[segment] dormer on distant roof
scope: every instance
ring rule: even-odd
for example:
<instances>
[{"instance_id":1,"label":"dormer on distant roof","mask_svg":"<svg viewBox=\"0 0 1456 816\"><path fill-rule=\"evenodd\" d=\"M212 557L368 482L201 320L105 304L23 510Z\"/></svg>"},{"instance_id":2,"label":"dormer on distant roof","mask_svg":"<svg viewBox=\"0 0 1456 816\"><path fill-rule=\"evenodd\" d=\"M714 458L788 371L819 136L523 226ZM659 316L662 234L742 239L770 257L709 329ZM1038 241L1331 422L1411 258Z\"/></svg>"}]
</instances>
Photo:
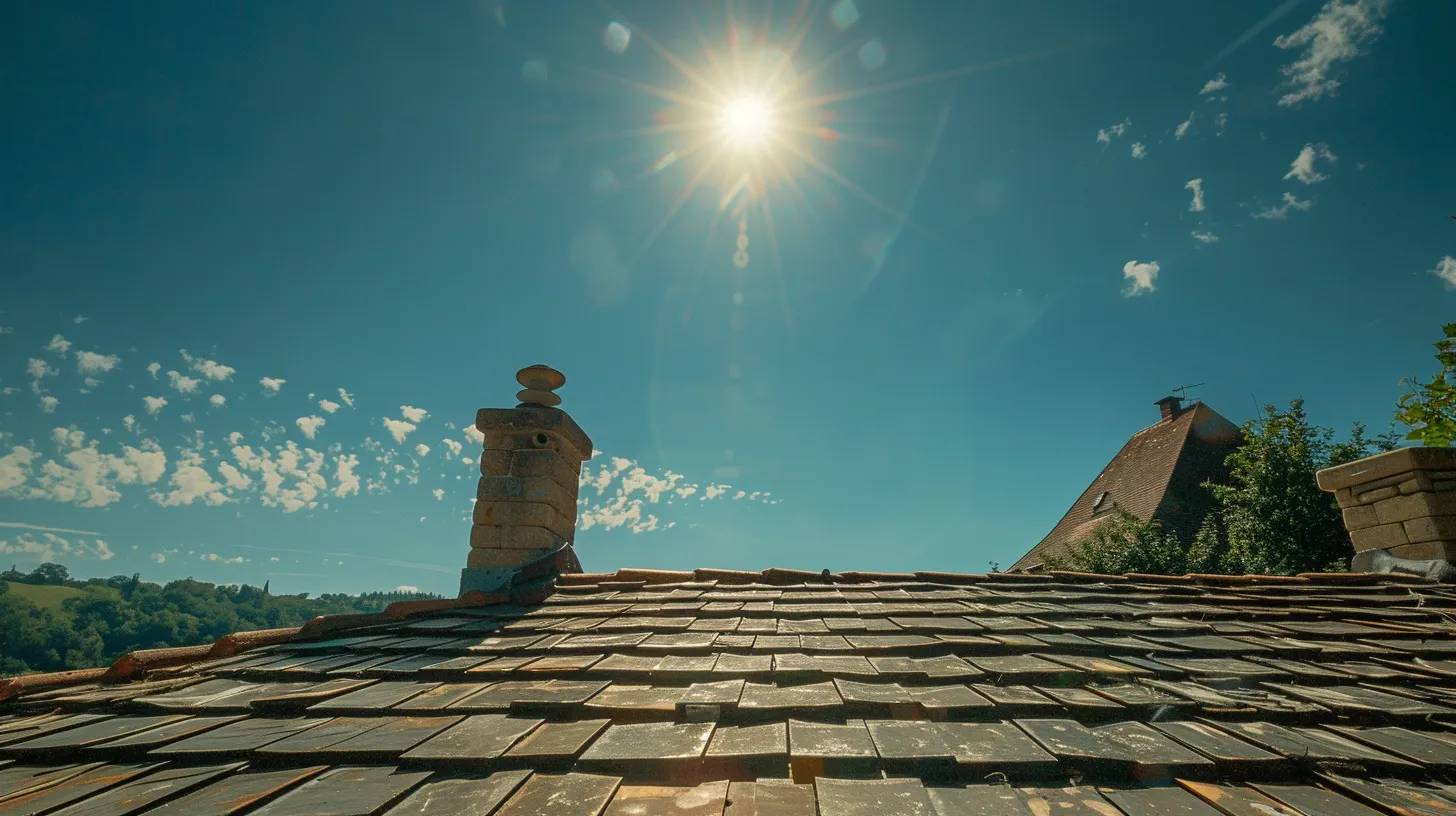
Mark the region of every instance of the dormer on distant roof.
<instances>
[{"instance_id":1,"label":"dormer on distant roof","mask_svg":"<svg viewBox=\"0 0 1456 816\"><path fill-rule=\"evenodd\" d=\"M462 573L461 594L473 590L493 592L508 584L522 566L569 547L574 539L580 467L591 455L592 441L570 416L558 408L562 399L554 392L565 384L565 375L545 365L535 365L519 370L516 380L524 388L516 394L520 402L515 408L482 408L477 412L476 427L485 437L480 462L481 471L466 567Z\"/></svg>"},{"instance_id":2,"label":"dormer on distant roof","mask_svg":"<svg viewBox=\"0 0 1456 816\"><path fill-rule=\"evenodd\" d=\"M1180 397L1170 395L1156 401L1160 411L1160 421L1135 433L1067 511L1050 533L1010 568L1014 571L1042 570L1047 555L1064 555L1070 545L1089 536L1117 508L1146 521L1155 519L1187 545L1213 505L1212 494L1202 485L1226 474L1225 459L1239 444L1239 428L1201 402L1185 406Z\"/></svg>"}]
</instances>

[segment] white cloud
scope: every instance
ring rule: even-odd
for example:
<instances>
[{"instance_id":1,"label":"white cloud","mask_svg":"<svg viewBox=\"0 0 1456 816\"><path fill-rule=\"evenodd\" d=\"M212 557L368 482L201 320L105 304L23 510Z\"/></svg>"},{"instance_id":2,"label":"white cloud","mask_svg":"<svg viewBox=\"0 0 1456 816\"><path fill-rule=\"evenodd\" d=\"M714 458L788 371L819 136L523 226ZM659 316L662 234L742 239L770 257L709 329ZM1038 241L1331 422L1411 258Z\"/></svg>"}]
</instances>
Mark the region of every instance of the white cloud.
<instances>
[{"instance_id":1,"label":"white cloud","mask_svg":"<svg viewBox=\"0 0 1456 816\"><path fill-rule=\"evenodd\" d=\"M1205 210L1204 193L1201 178L1196 178L1185 183L1185 189L1192 190L1192 198L1188 209L1193 212L1202 212Z\"/></svg>"},{"instance_id":2,"label":"white cloud","mask_svg":"<svg viewBox=\"0 0 1456 816\"><path fill-rule=\"evenodd\" d=\"M358 465L358 458L353 453L337 456L336 461L337 468L335 478L336 485L333 491L334 496L342 498L351 494L358 495L361 481L355 471Z\"/></svg>"},{"instance_id":3,"label":"white cloud","mask_svg":"<svg viewBox=\"0 0 1456 816\"><path fill-rule=\"evenodd\" d=\"M168 404L166 398L162 397L145 396L143 399L146 411L148 415L155 416L160 412L160 410Z\"/></svg>"},{"instance_id":4,"label":"white cloud","mask_svg":"<svg viewBox=\"0 0 1456 816\"><path fill-rule=\"evenodd\" d=\"M89 542L85 539L70 539L61 537L51 533L42 533L38 536L26 533L18 536L12 540L0 540L0 554L34 557L38 562L54 562L91 559L103 561L111 559L114 555L107 543L100 539L94 539Z\"/></svg>"},{"instance_id":5,"label":"white cloud","mask_svg":"<svg viewBox=\"0 0 1456 816\"><path fill-rule=\"evenodd\" d=\"M209 399L210 404L214 407L225 407L226 403L226 397L220 394L213 394Z\"/></svg>"},{"instance_id":6,"label":"white cloud","mask_svg":"<svg viewBox=\"0 0 1456 816\"><path fill-rule=\"evenodd\" d=\"M89 389L94 389L100 387L103 383L102 381L91 377L87 377L83 379L83 384Z\"/></svg>"},{"instance_id":7,"label":"white cloud","mask_svg":"<svg viewBox=\"0 0 1456 816\"><path fill-rule=\"evenodd\" d=\"M6 335L13 334L14 327L10 326L0 326L0 335Z\"/></svg>"},{"instance_id":8,"label":"white cloud","mask_svg":"<svg viewBox=\"0 0 1456 816\"><path fill-rule=\"evenodd\" d=\"M126 415L123 419L123 426L129 431L134 431L136 427L136 421L134 415Z\"/></svg>"},{"instance_id":9,"label":"white cloud","mask_svg":"<svg viewBox=\"0 0 1456 816\"><path fill-rule=\"evenodd\" d=\"M1438 263L1434 269L1429 270L1430 273L1435 275L1443 281L1447 290L1456 290L1456 257L1450 256L1445 256Z\"/></svg>"},{"instance_id":10,"label":"white cloud","mask_svg":"<svg viewBox=\"0 0 1456 816\"><path fill-rule=\"evenodd\" d=\"M421 443L416 446L415 451L416 455L422 457L428 455L430 448L426 445Z\"/></svg>"},{"instance_id":11,"label":"white cloud","mask_svg":"<svg viewBox=\"0 0 1456 816\"><path fill-rule=\"evenodd\" d=\"M273 395L278 394L282 385L286 383L286 380L282 379L267 377L263 377L259 382L268 394Z\"/></svg>"},{"instance_id":12,"label":"white cloud","mask_svg":"<svg viewBox=\"0 0 1456 816\"><path fill-rule=\"evenodd\" d=\"M75 317L73 317L71 322L78 325L89 321L89 317L77 314Z\"/></svg>"},{"instance_id":13,"label":"white cloud","mask_svg":"<svg viewBox=\"0 0 1456 816\"><path fill-rule=\"evenodd\" d=\"M1216 234L1210 232L1194 230L1191 234L1194 239L1205 244L1216 242L1220 240Z\"/></svg>"},{"instance_id":14,"label":"white cloud","mask_svg":"<svg viewBox=\"0 0 1456 816\"><path fill-rule=\"evenodd\" d=\"M1253 214L1253 218L1275 220L1285 220L1290 210L1307 211L1312 207L1312 200L1298 200L1292 193L1286 192L1282 196L1283 204L1276 206L1272 206L1261 211Z\"/></svg>"},{"instance_id":15,"label":"white cloud","mask_svg":"<svg viewBox=\"0 0 1456 816\"><path fill-rule=\"evenodd\" d=\"M54 413L59 404L58 398L50 395L45 395L40 397L41 406L44 413Z\"/></svg>"},{"instance_id":16,"label":"white cloud","mask_svg":"<svg viewBox=\"0 0 1456 816\"><path fill-rule=\"evenodd\" d=\"M149 555L150 559L159 564L166 563L166 555L160 552L154 552Z\"/></svg>"},{"instance_id":17,"label":"white cloud","mask_svg":"<svg viewBox=\"0 0 1456 816\"><path fill-rule=\"evenodd\" d=\"M331 414L335 413L340 407L339 403L338 403L325 399L319 401L318 406L325 412Z\"/></svg>"},{"instance_id":18,"label":"white cloud","mask_svg":"<svg viewBox=\"0 0 1456 816\"><path fill-rule=\"evenodd\" d=\"M437 488L433 490L432 489L431 493L437 501L442 501L445 492L442 488Z\"/></svg>"},{"instance_id":19,"label":"white cloud","mask_svg":"<svg viewBox=\"0 0 1456 816\"><path fill-rule=\"evenodd\" d=\"M416 425L406 421L396 420L385 417L383 421L384 426L391 434L397 443L402 444L408 434L417 429Z\"/></svg>"},{"instance_id":20,"label":"white cloud","mask_svg":"<svg viewBox=\"0 0 1456 816\"><path fill-rule=\"evenodd\" d=\"M171 490L166 492L154 491L150 497L163 507L192 505L195 500L209 506L218 506L232 500L225 494L223 485L215 480L205 469L201 457L195 454L190 454L177 463L170 478Z\"/></svg>"},{"instance_id":21,"label":"white cloud","mask_svg":"<svg viewBox=\"0 0 1456 816\"><path fill-rule=\"evenodd\" d=\"M78 373L84 374L106 373L112 371L119 363L119 355L104 355L99 353L87 351L78 351L76 355Z\"/></svg>"},{"instance_id":22,"label":"white cloud","mask_svg":"<svg viewBox=\"0 0 1456 816\"><path fill-rule=\"evenodd\" d=\"M1200 96L1219 92L1229 87L1230 83L1228 82L1224 73L1220 72L1215 78L1208 81L1199 92Z\"/></svg>"},{"instance_id":23,"label":"white cloud","mask_svg":"<svg viewBox=\"0 0 1456 816\"><path fill-rule=\"evenodd\" d=\"M1121 122L1106 129L1099 129L1096 137L1096 141L1105 147L1109 146L1112 139L1123 135L1131 124L1130 117Z\"/></svg>"},{"instance_id":24,"label":"white cloud","mask_svg":"<svg viewBox=\"0 0 1456 816\"><path fill-rule=\"evenodd\" d=\"M235 446L239 444L244 437L244 435L240 432L234 431L229 434L227 438L229 445Z\"/></svg>"},{"instance_id":25,"label":"white cloud","mask_svg":"<svg viewBox=\"0 0 1456 816\"><path fill-rule=\"evenodd\" d=\"M152 362L146 368L149 374L155 379L160 371L161 367L160 363Z\"/></svg>"},{"instance_id":26,"label":"white cloud","mask_svg":"<svg viewBox=\"0 0 1456 816\"><path fill-rule=\"evenodd\" d=\"M326 421L323 417L315 416L308 416L295 419L296 424L306 437L311 440L315 438L318 429L324 425Z\"/></svg>"},{"instance_id":27,"label":"white cloud","mask_svg":"<svg viewBox=\"0 0 1456 816\"><path fill-rule=\"evenodd\" d=\"M484 434L472 424L462 429L464 436L473 444L479 446L483 446L484 442Z\"/></svg>"},{"instance_id":28,"label":"white cloud","mask_svg":"<svg viewBox=\"0 0 1456 816\"><path fill-rule=\"evenodd\" d=\"M43 349L64 358L73 344L67 340L60 334L56 334Z\"/></svg>"},{"instance_id":29,"label":"white cloud","mask_svg":"<svg viewBox=\"0 0 1456 816\"><path fill-rule=\"evenodd\" d=\"M428 416L428 412L423 409L405 405L400 407L400 411L405 419L413 423L420 423Z\"/></svg>"},{"instance_id":30,"label":"white cloud","mask_svg":"<svg viewBox=\"0 0 1456 816\"><path fill-rule=\"evenodd\" d=\"M1221 136L1225 132L1228 121L1228 112L1221 112L1215 117L1216 133L1217 136Z\"/></svg>"},{"instance_id":31,"label":"white cloud","mask_svg":"<svg viewBox=\"0 0 1456 816\"><path fill-rule=\"evenodd\" d=\"M55 375L57 371L49 366L46 361L36 358L29 358L27 366L27 373L32 379L32 391L38 394L41 392L40 381L43 377Z\"/></svg>"},{"instance_id":32,"label":"white cloud","mask_svg":"<svg viewBox=\"0 0 1456 816\"><path fill-rule=\"evenodd\" d=\"M406 593L419 593L420 591L418 587L413 585L400 585L395 588L395 592Z\"/></svg>"},{"instance_id":33,"label":"white cloud","mask_svg":"<svg viewBox=\"0 0 1456 816\"><path fill-rule=\"evenodd\" d=\"M25 485L29 478L30 467L37 457L36 453L28 448L21 446L13 446L10 453L0 458L0 494L9 495L16 495L16 491Z\"/></svg>"},{"instance_id":34,"label":"white cloud","mask_svg":"<svg viewBox=\"0 0 1456 816\"><path fill-rule=\"evenodd\" d=\"M1131 158L1138 159L1144 158L1147 154L1147 148L1140 142L1134 142L1131 147Z\"/></svg>"},{"instance_id":35,"label":"white cloud","mask_svg":"<svg viewBox=\"0 0 1456 816\"><path fill-rule=\"evenodd\" d=\"M180 354L191 370L202 375L206 379L214 381L221 381L228 380L236 372L235 368L221 364L212 360L195 357L183 349Z\"/></svg>"},{"instance_id":36,"label":"white cloud","mask_svg":"<svg viewBox=\"0 0 1456 816\"><path fill-rule=\"evenodd\" d=\"M343 388L338 388L338 394L342 402L349 407L354 407L354 395L348 392Z\"/></svg>"},{"instance_id":37,"label":"white cloud","mask_svg":"<svg viewBox=\"0 0 1456 816\"><path fill-rule=\"evenodd\" d=\"M1128 284L1123 293L1125 297L1133 297L1156 291L1156 281L1160 272L1160 265L1156 262L1139 262L1135 260L1126 263L1123 270L1124 279L1128 280Z\"/></svg>"},{"instance_id":38,"label":"white cloud","mask_svg":"<svg viewBox=\"0 0 1456 816\"><path fill-rule=\"evenodd\" d=\"M222 477L227 487L234 490L243 491L249 489L252 484L252 479L229 462L224 461L219 463L217 467L218 472Z\"/></svg>"},{"instance_id":39,"label":"white cloud","mask_svg":"<svg viewBox=\"0 0 1456 816\"><path fill-rule=\"evenodd\" d=\"M215 553L206 553L199 556L200 560L211 562L215 562L233 565L245 563L247 559L241 556L229 558L221 556Z\"/></svg>"},{"instance_id":40,"label":"white cloud","mask_svg":"<svg viewBox=\"0 0 1456 816\"><path fill-rule=\"evenodd\" d=\"M200 380L196 378L186 376L176 371L168 371L167 376L170 387L179 393L188 394L196 393L199 389L200 385Z\"/></svg>"},{"instance_id":41,"label":"white cloud","mask_svg":"<svg viewBox=\"0 0 1456 816\"><path fill-rule=\"evenodd\" d=\"M1326 145L1322 144L1306 144L1291 165L1291 170L1283 178L1287 180L1293 179L1307 185L1319 182L1328 178L1316 170L1314 166L1316 159L1323 159L1332 163L1337 161L1337 157L1331 153Z\"/></svg>"},{"instance_id":42,"label":"white cloud","mask_svg":"<svg viewBox=\"0 0 1456 816\"><path fill-rule=\"evenodd\" d=\"M452 459L459 455L463 447L461 443L455 440L449 439L440 440L447 450L447 457Z\"/></svg>"},{"instance_id":43,"label":"white cloud","mask_svg":"<svg viewBox=\"0 0 1456 816\"><path fill-rule=\"evenodd\" d=\"M1274 46L1283 49L1298 49L1300 54L1296 60L1280 69L1284 77L1283 87L1289 89L1277 103L1282 106L1292 106L1334 95L1341 82L1332 75L1335 66L1361 55L1365 49L1382 31L1380 24L1389 6L1389 0L1329 0L1311 20L1299 29L1275 39Z\"/></svg>"},{"instance_id":44,"label":"white cloud","mask_svg":"<svg viewBox=\"0 0 1456 816\"><path fill-rule=\"evenodd\" d=\"M22 498L45 499L87 507L102 507L120 500L119 485L155 483L166 471L166 456L154 442L144 441L140 447L123 446L121 455L101 453L96 440L87 442L85 432L72 428L54 428L52 434L53 440L62 453L58 460L50 458L32 472L31 466L39 459L30 449L16 448L0 461L0 493Z\"/></svg>"},{"instance_id":45,"label":"white cloud","mask_svg":"<svg viewBox=\"0 0 1456 816\"><path fill-rule=\"evenodd\" d=\"M1195 116L1195 112L1190 112L1188 119L1179 124L1175 130L1175 140L1181 140L1189 131L1194 120Z\"/></svg>"}]
</instances>

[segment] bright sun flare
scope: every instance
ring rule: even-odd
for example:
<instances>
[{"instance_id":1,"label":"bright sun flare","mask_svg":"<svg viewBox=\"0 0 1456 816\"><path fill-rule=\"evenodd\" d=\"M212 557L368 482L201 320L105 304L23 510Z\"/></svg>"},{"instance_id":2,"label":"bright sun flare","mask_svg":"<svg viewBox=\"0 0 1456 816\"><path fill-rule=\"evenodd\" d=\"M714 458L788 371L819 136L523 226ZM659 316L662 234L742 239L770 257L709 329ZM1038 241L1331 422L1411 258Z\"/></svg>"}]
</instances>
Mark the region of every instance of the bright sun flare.
<instances>
[{"instance_id":1,"label":"bright sun flare","mask_svg":"<svg viewBox=\"0 0 1456 816\"><path fill-rule=\"evenodd\" d=\"M749 96L737 98L729 103L722 112L722 126L725 136L730 143L741 146L759 143L768 135L772 128L773 118L768 105L763 99Z\"/></svg>"}]
</instances>

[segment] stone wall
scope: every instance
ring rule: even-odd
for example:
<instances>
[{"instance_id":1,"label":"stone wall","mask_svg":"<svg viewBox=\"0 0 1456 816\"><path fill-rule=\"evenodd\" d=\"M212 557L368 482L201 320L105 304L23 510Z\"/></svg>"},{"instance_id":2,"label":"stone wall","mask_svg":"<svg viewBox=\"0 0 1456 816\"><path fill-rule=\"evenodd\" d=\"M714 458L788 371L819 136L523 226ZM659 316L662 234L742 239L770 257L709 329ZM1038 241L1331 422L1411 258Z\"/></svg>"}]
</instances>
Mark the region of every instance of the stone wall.
<instances>
[{"instance_id":1,"label":"stone wall","mask_svg":"<svg viewBox=\"0 0 1456 816\"><path fill-rule=\"evenodd\" d=\"M1376 550L1385 550L1391 555L1402 559L1456 561L1456 461L1447 450L1438 449L1403 449L1320 472L1321 487L1334 493L1356 552L1357 568L1361 553Z\"/></svg>"}]
</instances>

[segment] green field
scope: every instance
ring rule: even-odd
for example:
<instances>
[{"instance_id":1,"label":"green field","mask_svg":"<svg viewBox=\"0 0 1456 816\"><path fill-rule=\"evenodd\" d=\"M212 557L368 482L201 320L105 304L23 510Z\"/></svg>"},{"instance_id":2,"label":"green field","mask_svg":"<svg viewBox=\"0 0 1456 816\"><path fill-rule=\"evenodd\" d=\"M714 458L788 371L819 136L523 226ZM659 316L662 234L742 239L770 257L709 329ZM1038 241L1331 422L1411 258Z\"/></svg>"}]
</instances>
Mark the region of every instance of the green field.
<instances>
[{"instance_id":1,"label":"green field","mask_svg":"<svg viewBox=\"0 0 1456 816\"><path fill-rule=\"evenodd\" d=\"M62 602L66 599L83 595L83 590L62 586L48 586L9 582L9 591L18 597L25 598L40 607L48 609L57 614L62 612Z\"/></svg>"}]
</instances>

